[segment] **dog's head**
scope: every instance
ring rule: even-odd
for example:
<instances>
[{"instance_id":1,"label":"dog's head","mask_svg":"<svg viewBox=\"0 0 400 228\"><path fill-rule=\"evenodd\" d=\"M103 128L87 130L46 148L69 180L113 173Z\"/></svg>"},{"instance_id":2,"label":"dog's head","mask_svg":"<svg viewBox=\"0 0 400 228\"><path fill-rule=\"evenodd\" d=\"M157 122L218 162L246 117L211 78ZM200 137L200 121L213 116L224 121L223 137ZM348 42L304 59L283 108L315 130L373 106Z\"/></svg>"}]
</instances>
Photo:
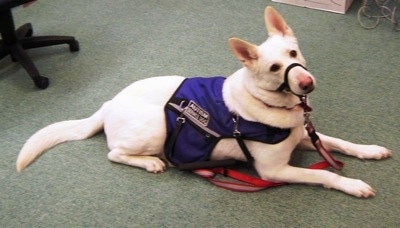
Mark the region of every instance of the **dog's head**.
<instances>
[{"instance_id":1,"label":"dog's head","mask_svg":"<svg viewBox=\"0 0 400 228\"><path fill-rule=\"evenodd\" d=\"M297 40L293 33L292 29L288 26L282 16L276 10L271 7L267 7L264 14L266 26L269 37L264 43L258 46L237 38L231 38L229 41L230 47L235 55L251 73L254 78L257 87L265 91L273 91L287 93L291 92L296 95L304 95L309 93L315 89L315 80L311 73L305 68L306 62L302 55L298 46Z\"/></svg>"}]
</instances>

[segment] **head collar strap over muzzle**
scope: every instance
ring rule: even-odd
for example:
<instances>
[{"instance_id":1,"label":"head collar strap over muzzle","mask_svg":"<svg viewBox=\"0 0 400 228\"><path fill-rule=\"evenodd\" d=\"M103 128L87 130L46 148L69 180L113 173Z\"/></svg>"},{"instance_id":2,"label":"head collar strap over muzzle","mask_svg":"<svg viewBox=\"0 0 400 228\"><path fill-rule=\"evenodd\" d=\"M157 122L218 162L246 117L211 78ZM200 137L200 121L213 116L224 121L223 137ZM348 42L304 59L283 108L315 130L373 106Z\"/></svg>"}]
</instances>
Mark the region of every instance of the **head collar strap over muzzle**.
<instances>
[{"instance_id":1,"label":"head collar strap over muzzle","mask_svg":"<svg viewBox=\"0 0 400 228\"><path fill-rule=\"evenodd\" d=\"M298 63L293 63L287 67L284 74L284 81L279 87L276 91L282 92L282 91L286 89L287 90L291 92L293 92L292 91L289 84L288 77L290 70L295 67L299 66L308 71L307 68L302 65Z\"/></svg>"}]
</instances>

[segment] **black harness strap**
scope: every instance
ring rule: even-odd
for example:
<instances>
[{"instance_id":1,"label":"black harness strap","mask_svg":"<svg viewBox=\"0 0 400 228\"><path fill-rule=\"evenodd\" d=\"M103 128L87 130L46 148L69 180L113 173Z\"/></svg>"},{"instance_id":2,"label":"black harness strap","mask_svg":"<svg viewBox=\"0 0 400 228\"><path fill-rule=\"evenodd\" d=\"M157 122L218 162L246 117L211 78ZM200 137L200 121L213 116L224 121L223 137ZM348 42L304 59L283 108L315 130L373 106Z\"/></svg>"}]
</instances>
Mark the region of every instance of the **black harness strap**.
<instances>
[{"instance_id":1,"label":"black harness strap","mask_svg":"<svg viewBox=\"0 0 400 228\"><path fill-rule=\"evenodd\" d=\"M240 135L236 136L235 137L241 149L247 160L247 164L248 162L251 166L253 164L254 160L254 159L250 153L242 138L241 138Z\"/></svg>"},{"instance_id":2,"label":"black harness strap","mask_svg":"<svg viewBox=\"0 0 400 228\"><path fill-rule=\"evenodd\" d=\"M173 157L174 147L176 139L178 136L185 122L185 117L184 119L183 114L181 114L180 117L177 118L176 122L176 126L171 135L166 147L167 148L166 151L168 153L168 157Z\"/></svg>"},{"instance_id":3,"label":"black harness strap","mask_svg":"<svg viewBox=\"0 0 400 228\"><path fill-rule=\"evenodd\" d=\"M250 153L241 136L241 132L239 130L239 117L237 114L236 116L232 118L232 119L234 123L234 130L233 135L246 158L248 164L252 165L254 161L254 159Z\"/></svg>"},{"instance_id":4,"label":"black harness strap","mask_svg":"<svg viewBox=\"0 0 400 228\"><path fill-rule=\"evenodd\" d=\"M188 163L181 164L177 166L178 169L183 171L186 170L208 169L211 168L230 167L231 167L237 164L238 163L236 160L232 159L227 159L225 160L211 160L198 162Z\"/></svg>"}]
</instances>

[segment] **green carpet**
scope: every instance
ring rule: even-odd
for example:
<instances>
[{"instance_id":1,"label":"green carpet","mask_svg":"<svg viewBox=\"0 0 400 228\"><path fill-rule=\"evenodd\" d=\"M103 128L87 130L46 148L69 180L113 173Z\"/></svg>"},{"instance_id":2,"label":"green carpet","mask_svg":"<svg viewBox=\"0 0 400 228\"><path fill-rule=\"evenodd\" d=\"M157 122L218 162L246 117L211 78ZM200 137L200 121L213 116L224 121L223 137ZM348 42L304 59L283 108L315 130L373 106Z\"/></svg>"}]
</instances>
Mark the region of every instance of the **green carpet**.
<instances>
[{"instance_id":1,"label":"green carpet","mask_svg":"<svg viewBox=\"0 0 400 228\"><path fill-rule=\"evenodd\" d=\"M0 227L400 227L400 223L399 151L400 76L399 67L400 33L392 31L391 24L384 19L375 30L365 30L357 23L357 13L360 3L356 0L346 15L337 14L264 1L182 0L123 0L105 1L60 0L56 1L42 0L27 8L14 9L15 22L17 26L31 21L36 35L74 35L79 41L82 49L77 53L70 53L67 46L42 48L29 51L41 73L50 78L50 87L44 91L36 89L25 71L8 57L0 62L0 143L2 154L0 161ZM275 188L256 193L238 193L220 189L192 174L171 169L157 176L138 169L109 162L106 157L107 149L104 134L99 134L88 140L59 145L43 156L23 173L17 173L15 169L16 157L25 140L37 130L53 122L87 117L123 88L136 80L154 76L175 74L189 76L229 75L241 67L228 48L227 40L234 36L259 44L267 38L262 14L267 5L273 6L282 13L298 37L303 54L308 61L308 68L317 77L318 87L311 97L314 110L313 121L319 131L355 142L382 145L394 150L393 158L382 161L362 161L342 155L336 157L347 164L341 174L366 181L378 190L377 196L370 199L358 199L334 190L327 190L318 186L292 185ZM304 165L320 159L316 153L306 152L295 155L296 164Z\"/></svg>"}]
</instances>

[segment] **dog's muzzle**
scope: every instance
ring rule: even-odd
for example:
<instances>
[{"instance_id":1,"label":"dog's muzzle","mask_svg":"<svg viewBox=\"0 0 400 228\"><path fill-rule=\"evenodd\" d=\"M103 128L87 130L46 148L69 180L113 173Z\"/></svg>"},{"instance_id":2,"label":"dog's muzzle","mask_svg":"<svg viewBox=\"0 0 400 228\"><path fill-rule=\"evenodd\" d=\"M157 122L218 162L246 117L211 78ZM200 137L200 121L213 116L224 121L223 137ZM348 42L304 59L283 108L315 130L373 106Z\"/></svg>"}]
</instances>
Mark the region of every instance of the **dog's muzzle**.
<instances>
[{"instance_id":1,"label":"dog's muzzle","mask_svg":"<svg viewBox=\"0 0 400 228\"><path fill-rule=\"evenodd\" d=\"M293 94L297 95L299 94L294 93L292 89L290 88L288 76L291 69L298 66L301 67L307 71L308 71L308 69L302 65L298 63L291 63L286 69L284 75L284 82L280 85L276 91L282 92L282 91L286 90L293 93Z\"/></svg>"}]
</instances>

